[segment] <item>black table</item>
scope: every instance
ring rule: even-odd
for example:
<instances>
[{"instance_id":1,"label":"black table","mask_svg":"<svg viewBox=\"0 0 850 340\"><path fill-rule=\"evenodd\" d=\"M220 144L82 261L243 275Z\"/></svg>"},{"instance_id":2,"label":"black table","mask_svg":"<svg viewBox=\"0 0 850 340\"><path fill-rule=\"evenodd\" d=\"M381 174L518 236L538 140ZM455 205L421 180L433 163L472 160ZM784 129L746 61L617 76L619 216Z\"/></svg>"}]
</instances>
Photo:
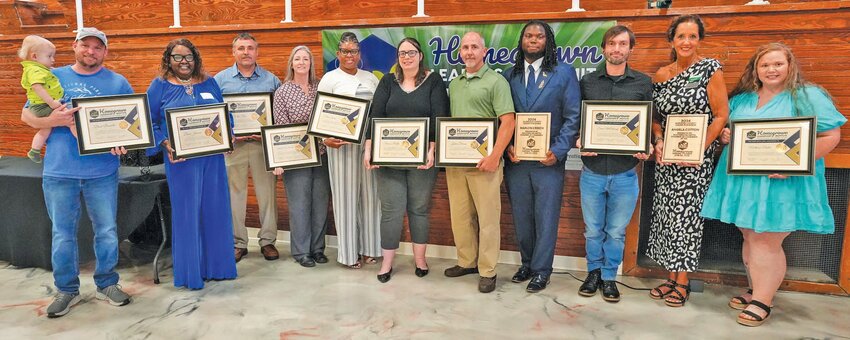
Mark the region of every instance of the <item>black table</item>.
<instances>
[{"instance_id":1,"label":"black table","mask_svg":"<svg viewBox=\"0 0 850 340\"><path fill-rule=\"evenodd\" d=\"M37 267L51 270L52 224L45 205L42 188L42 165L33 162L26 158L3 156L0 160L0 259L18 267ZM168 191L163 165L151 167L152 172L149 177L141 178L140 167L120 167L119 174L117 223L118 240L123 240L153 212L163 194L167 198ZM79 261L83 263L94 259L93 240L93 233L90 220L83 204L78 232Z\"/></svg>"}]
</instances>

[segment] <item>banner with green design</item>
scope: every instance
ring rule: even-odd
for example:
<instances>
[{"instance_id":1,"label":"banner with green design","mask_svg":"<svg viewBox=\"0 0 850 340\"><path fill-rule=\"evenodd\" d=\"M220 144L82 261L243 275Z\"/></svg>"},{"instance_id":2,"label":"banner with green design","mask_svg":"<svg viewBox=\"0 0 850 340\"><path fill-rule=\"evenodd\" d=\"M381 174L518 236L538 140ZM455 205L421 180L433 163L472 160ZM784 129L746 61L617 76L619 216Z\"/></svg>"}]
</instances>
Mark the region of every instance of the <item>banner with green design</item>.
<instances>
[{"instance_id":1,"label":"banner with green design","mask_svg":"<svg viewBox=\"0 0 850 340\"><path fill-rule=\"evenodd\" d=\"M322 30L323 60L326 72L338 68L336 52L340 36L343 32L348 31L355 33L360 41L361 57L360 68L374 73L379 78L391 71L397 60L396 45L404 37L415 37L420 43L424 53L426 67L438 72L446 82L462 74L464 66L459 54L461 37L467 32L474 31L481 33L488 48L484 61L494 70L501 72L513 65L521 31L524 23L510 24L456 25L436 26L426 26ZM614 21L550 23L555 35L558 57L562 62L572 65L576 70L579 77L594 70L604 59L600 45L605 31L617 23Z\"/></svg>"}]
</instances>

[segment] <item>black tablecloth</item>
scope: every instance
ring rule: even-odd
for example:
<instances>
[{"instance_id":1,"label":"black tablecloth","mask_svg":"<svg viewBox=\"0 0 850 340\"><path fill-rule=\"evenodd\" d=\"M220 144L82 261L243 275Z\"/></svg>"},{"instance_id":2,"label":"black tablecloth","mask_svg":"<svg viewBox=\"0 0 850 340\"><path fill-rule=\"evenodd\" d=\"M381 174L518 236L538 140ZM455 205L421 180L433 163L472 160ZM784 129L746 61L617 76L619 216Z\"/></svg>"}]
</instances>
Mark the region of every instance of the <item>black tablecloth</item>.
<instances>
[{"instance_id":1,"label":"black tablecloth","mask_svg":"<svg viewBox=\"0 0 850 340\"><path fill-rule=\"evenodd\" d=\"M26 158L3 156L0 160L0 259L19 267L38 267L51 270L51 261L52 225L45 206L42 188L42 165L34 163ZM151 167L152 172L148 178L140 178L140 167L120 167L119 174L117 232L119 240L123 240L154 211L156 196L161 193L167 197L167 186L162 165ZM81 262L86 262L94 259L93 236L90 220L85 209L84 203L80 218L78 232L79 258Z\"/></svg>"}]
</instances>

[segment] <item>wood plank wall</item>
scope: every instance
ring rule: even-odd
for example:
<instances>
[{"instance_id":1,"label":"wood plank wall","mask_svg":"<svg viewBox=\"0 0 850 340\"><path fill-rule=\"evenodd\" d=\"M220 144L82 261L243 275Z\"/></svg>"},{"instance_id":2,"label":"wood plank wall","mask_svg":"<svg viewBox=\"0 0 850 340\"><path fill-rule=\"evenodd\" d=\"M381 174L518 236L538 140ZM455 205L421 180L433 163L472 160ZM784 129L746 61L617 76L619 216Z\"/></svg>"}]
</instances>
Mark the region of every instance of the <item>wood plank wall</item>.
<instances>
[{"instance_id":1,"label":"wood plank wall","mask_svg":"<svg viewBox=\"0 0 850 340\"><path fill-rule=\"evenodd\" d=\"M701 54L720 59L724 66L726 85L733 88L745 63L757 46L771 41L783 41L794 49L808 77L828 89L843 113L850 113L850 88L845 85L850 74L850 1L793 1L771 0L771 6L740 6L745 0L675 0L675 8L668 10L646 10L644 1L585 0L581 5L589 11L581 13L564 13L569 1L533 0L491 0L487 1L427 0L426 12L432 17L423 19L410 19L416 10L414 0L293 1L295 24L278 24L283 17L283 1L191 0L181 2L183 29L167 29L172 22L170 1L85 0L85 25L103 28L111 37L107 66L125 75L138 93L144 91L156 73L162 49L170 39L187 36L200 48L209 72L214 73L232 64L230 41L236 32L245 30L253 32L261 43L259 63L282 77L291 48L304 43L317 52L321 49L320 35L321 29L346 27L456 24L482 22L522 22L531 18L553 21L616 20L632 27L636 33L638 42L631 61L632 67L650 74L668 62L670 45L664 40L664 31L673 16L686 13L701 14L706 22L708 36L701 46ZM12 25L9 31L0 36L0 114L0 154L23 156L34 131L20 122L20 108L24 101L24 92L19 86L20 69L15 53L24 35ZM558 255L584 256L583 228L578 191L578 172L570 171L566 175L566 186L556 251ZM431 244L452 245L447 194L444 177L441 173L433 198ZM58 32L47 29L25 33L43 33L58 46L57 65L69 64L73 59L70 47L73 35L69 30ZM830 166L850 168L850 123L843 130L842 142L830 158ZM514 250L513 224L507 199L503 193L502 231L503 249ZM284 193L279 182L278 189L280 230L288 230L288 215ZM74 0L54 0L55 4L64 7L69 27L74 27ZM251 227L258 225L255 200L252 195L249 199L248 223ZM0 0L0 10L11 1Z\"/></svg>"}]
</instances>

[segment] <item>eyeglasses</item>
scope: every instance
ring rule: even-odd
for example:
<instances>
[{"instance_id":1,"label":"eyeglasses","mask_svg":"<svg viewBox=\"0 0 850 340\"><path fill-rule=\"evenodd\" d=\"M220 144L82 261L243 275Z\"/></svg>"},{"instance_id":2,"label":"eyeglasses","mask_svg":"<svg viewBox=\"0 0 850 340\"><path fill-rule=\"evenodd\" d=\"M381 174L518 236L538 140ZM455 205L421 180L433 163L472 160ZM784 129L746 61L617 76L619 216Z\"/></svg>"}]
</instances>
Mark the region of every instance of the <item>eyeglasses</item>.
<instances>
[{"instance_id":1,"label":"eyeglasses","mask_svg":"<svg viewBox=\"0 0 850 340\"><path fill-rule=\"evenodd\" d=\"M171 57L173 61L177 62L181 62L185 60L187 62L193 62L195 58L193 54L185 55L173 54L169 56Z\"/></svg>"},{"instance_id":2,"label":"eyeglasses","mask_svg":"<svg viewBox=\"0 0 850 340\"><path fill-rule=\"evenodd\" d=\"M418 55L419 53L419 51L415 50L410 50L408 51L398 51L398 57L401 58L406 56L410 58L412 58Z\"/></svg>"},{"instance_id":3,"label":"eyeglasses","mask_svg":"<svg viewBox=\"0 0 850 340\"><path fill-rule=\"evenodd\" d=\"M342 55L352 56L354 55L358 55L360 52L360 50L358 49L340 49L338 52Z\"/></svg>"}]
</instances>

